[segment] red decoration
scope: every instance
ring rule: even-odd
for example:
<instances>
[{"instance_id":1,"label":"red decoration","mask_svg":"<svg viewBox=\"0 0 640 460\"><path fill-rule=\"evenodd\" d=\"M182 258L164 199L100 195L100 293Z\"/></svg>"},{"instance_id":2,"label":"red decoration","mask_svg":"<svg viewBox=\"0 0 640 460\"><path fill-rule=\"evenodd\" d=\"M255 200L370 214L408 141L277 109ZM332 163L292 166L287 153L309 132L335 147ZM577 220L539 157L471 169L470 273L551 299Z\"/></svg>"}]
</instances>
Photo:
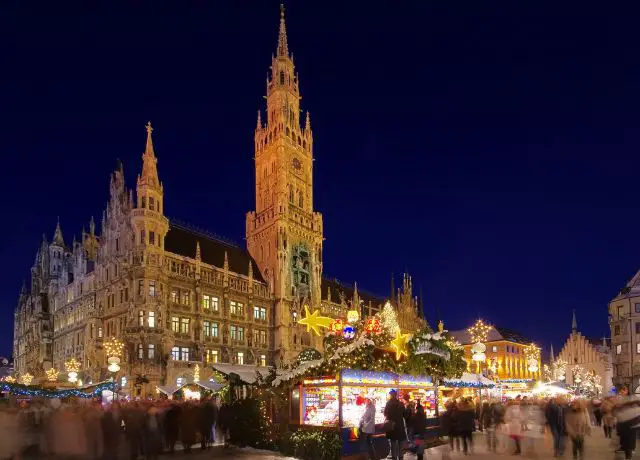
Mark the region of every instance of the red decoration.
<instances>
[{"instance_id":1,"label":"red decoration","mask_svg":"<svg viewBox=\"0 0 640 460\"><path fill-rule=\"evenodd\" d=\"M356 397L356 405L359 406L364 405L366 401L366 400L362 395L361 397L360 395Z\"/></svg>"},{"instance_id":2,"label":"red decoration","mask_svg":"<svg viewBox=\"0 0 640 460\"><path fill-rule=\"evenodd\" d=\"M372 317L367 319L365 325L365 331L370 334L380 334L382 331L382 327L380 319L376 317Z\"/></svg>"},{"instance_id":3,"label":"red decoration","mask_svg":"<svg viewBox=\"0 0 640 460\"><path fill-rule=\"evenodd\" d=\"M341 319L335 319L331 324L329 330L330 333L335 334L341 334L345 326L344 321Z\"/></svg>"}]
</instances>

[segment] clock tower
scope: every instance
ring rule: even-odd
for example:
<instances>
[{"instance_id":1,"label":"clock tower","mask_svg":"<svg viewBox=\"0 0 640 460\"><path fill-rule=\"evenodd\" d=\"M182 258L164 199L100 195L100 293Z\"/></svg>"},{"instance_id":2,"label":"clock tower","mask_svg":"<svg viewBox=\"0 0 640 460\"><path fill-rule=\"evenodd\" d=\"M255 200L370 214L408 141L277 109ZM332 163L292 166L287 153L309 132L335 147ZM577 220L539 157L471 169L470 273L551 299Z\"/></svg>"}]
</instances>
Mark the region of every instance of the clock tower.
<instances>
[{"instance_id":1,"label":"clock tower","mask_svg":"<svg viewBox=\"0 0 640 460\"><path fill-rule=\"evenodd\" d=\"M322 344L318 337L311 337L304 328L296 324L303 314L305 303L312 310L320 307L320 292L322 272L322 252L323 238L322 215L313 210L313 140L309 114L307 111L303 128L300 118L300 103L299 82L288 47L284 11L281 5L280 27L276 54L273 58L266 87L266 125L259 110L255 135L255 170L256 176L255 211L248 212L246 222L246 237L249 252L256 261L275 298L274 325L275 362L292 360L303 348L312 347L321 348Z\"/></svg>"}]
</instances>

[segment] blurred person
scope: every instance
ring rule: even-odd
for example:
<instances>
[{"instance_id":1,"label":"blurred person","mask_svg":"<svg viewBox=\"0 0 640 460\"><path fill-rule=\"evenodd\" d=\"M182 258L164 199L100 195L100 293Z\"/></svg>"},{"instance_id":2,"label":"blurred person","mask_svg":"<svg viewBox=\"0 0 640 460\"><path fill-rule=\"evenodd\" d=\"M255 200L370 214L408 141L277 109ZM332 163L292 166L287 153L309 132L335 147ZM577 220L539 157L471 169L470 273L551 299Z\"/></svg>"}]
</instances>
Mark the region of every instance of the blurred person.
<instances>
[{"instance_id":1,"label":"blurred person","mask_svg":"<svg viewBox=\"0 0 640 460\"><path fill-rule=\"evenodd\" d=\"M406 432L404 418L404 406L398 399L396 390L391 390L389 393L389 399L386 404L383 412L385 417L385 431L390 443L391 458L394 460L400 460L401 457L400 444L406 437Z\"/></svg>"},{"instance_id":2,"label":"blurred person","mask_svg":"<svg viewBox=\"0 0 640 460\"><path fill-rule=\"evenodd\" d=\"M463 454L468 455L469 451L473 451L473 441L472 434L474 429L475 417L475 409L470 401L468 400L462 400L454 414L454 421L462 442Z\"/></svg>"},{"instance_id":3,"label":"blurred person","mask_svg":"<svg viewBox=\"0 0 640 460\"><path fill-rule=\"evenodd\" d=\"M161 430L160 413L158 409L155 405L151 405L146 412L143 429L144 437L144 447L145 455L147 460L157 460L157 459L162 447L162 439Z\"/></svg>"},{"instance_id":4,"label":"blurred person","mask_svg":"<svg viewBox=\"0 0 640 460\"><path fill-rule=\"evenodd\" d=\"M497 451L497 443L496 430L497 420L496 401L486 401L486 407L483 403L483 408L481 414L481 422L483 430L486 434L487 450L494 453Z\"/></svg>"},{"instance_id":5,"label":"blurred person","mask_svg":"<svg viewBox=\"0 0 640 460\"><path fill-rule=\"evenodd\" d=\"M144 454L144 428L145 414L141 407L139 402L136 401L132 404L127 405L124 409L122 414L125 426L125 437L128 447L130 458L132 460L136 460L142 454Z\"/></svg>"},{"instance_id":6,"label":"blurred person","mask_svg":"<svg viewBox=\"0 0 640 460\"><path fill-rule=\"evenodd\" d=\"M23 449L23 436L19 426L18 413L18 408L10 407L8 402L2 401L2 405L0 408L0 433L2 433L3 438L0 444L0 459L18 459Z\"/></svg>"},{"instance_id":7,"label":"blurred person","mask_svg":"<svg viewBox=\"0 0 640 460\"><path fill-rule=\"evenodd\" d=\"M201 438L201 449L204 450L210 446L212 431L215 419L215 409L211 399L207 399L200 405L198 414L199 418L199 430Z\"/></svg>"},{"instance_id":8,"label":"blurred person","mask_svg":"<svg viewBox=\"0 0 640 460\"><path fill-rule=\"evenodd\" d=\"M51 453L58 457L77 458L86 456L87 452L86 436L82 420L79 413L79 410L75 404L65 404L52 417L50 440L51 440Z\"/></svg>"},{"instance_id":9,"label":"blurred person","mask_svg":"<svg viewBox=\"0 0 640 460\"><path fill-rule=\"evenodd\" d=\"M453 415L455 407L455 402L450 400L445 403L445 411L440 417L440 436L447 436L449 442L450 450L453 451L454 447L454 442L455 436Z\"/></svg>"},{"instance_id":10,"label":"blurred person","mask_svg":"<svg viewBox=\"0 0 640 460\"><path fill-rule=\"evenodd\" d=\"M524 423L525 422L521 411L520 402L517 398L516 400L511 400L507 408L505 416L506 429L509 437L514 441L515 447L514 455L519 455L522 453L521 444L522 434Z\"/></svg>"},{"instance_id":11,"label":"blurred person","mask_svg":"<svg viewBox=\"0 0 640 460\"><path fill-rule=\"evenodd\" d=\"M562 457L564 454L564 444L566 431L565 424L565 405L564 398L560 397L549 399L545 411L545 418L553 439L553 445L554 457Z\"/></svg>"},{"instance_id":12,"label":"blurred person","mask_svg":"<svg viewBox=\"0 0 640 460\"><path fill-rule=\"evenodd\" d=\"M120 411L118 403L112 403L102 415L100 422L102 428L104 460L117 460L122 435Z\"/></svg>"},{"instance_id":13,"label":"blurred person","mask_svg":"<svg viewBox=\"0 0 640 460\"><path fill-rule=\"evenodd\" d=\"M376 456L373 436L375 433L375 402L371 398L366 400L365 410L359 424L359 427L365 441L369 460L377 460L377 456Z\"/></svg>"},{"instance_id":14,"label":"blurred person","mask_svg":"<svg viewBox=\"0 0 640 460\"><path fill-rule=\"evenodd\" d=\"M574 400L566 414L565 423L567 433L572 441L573 460L584 459L584 438L590 431L590 420L588 412L583 402L578 400Z\"/></svg>"},{"instance_id":15,"label":"blurred person","mask_svg":"<svg viewBox=\"0 0 640 460\"><path fill-rule=\"evenodd\" d=\"M411 418L413 438L417 460L423 460L424 456L426 427L426 416L424 408L418 400L416 403L415 412Z\"/></svg>"},{"instance_id":16,"label":"blurred person","mask_svg":"<svg viewBox=\"0 0 640 460\"><path fill-rule=\"evenodd\" d=\"M229 436L230 432L232 415L231 412L231 408L229 404L225 402L223 402L220 407L218 413L218 419L219 431L220 437L225 447L229 447Z\"/></svg>"},{"instance_id":17,"label":"blurred person","mask_svg":"<svg viewBox=\"0 0 640 460\"><path fill-rule=\"evenodd\" d=\"M615 404L612 397L607 397L603 402L600 408L602 415L602 420L603 430L606 438L611 439L612 437L613 427L614 429L616 421L613 412L614 406Z\"/></svg>"},{"instance_id":18,"label":"blurred person","mask_svg":"<svg viewBox=\"0 0 640 460\"><path fill-rule=\"evenodd\" d=\"M198 428L198 414L197 410L192 403L188 402L184 404L179 420L180 428L180 440L183 446L185 453L191 453L192 446L196 443Z\"/></svg>"},{"instance_id":19,"label":"blurred person","mask_svg":"<svg viewBox=\"0 0 640 460\"><path fill-rule=\"evenodd\" d=\"M636 446L637 428L640 423L640 400L636 397L630 394L627 386L621 386L618 391L619 397L613 410L613 414L617 422L616 428L620 439L620 450L624 452L625 459L631 459Z\"/></svg>"},{"instance_id":20,"label":"blurred person","mask_svg":"<svg viewBox=\"0 0 640 460\"><path fill-rule=\"evenodd\" d=\"M84 408L83 413L83 420L86 436L88 455L89 460L98 460L102 458L103 454L103 437L101 420L102 418L102 409L100 403L92 402L89 406Z\"/></svg>"},{"instance_id":21,"label":"blurred person","mask_svg":"<svg viewBox=\"0 0 640 460\"><path fill-rule=\"evenodd\" d=\"M164 427L165 444L171 454L175 452L175 446L179 436L179 423L181 408L177 403L173 402L165 412L164 417Z\"/></svg>"}]
</instances>

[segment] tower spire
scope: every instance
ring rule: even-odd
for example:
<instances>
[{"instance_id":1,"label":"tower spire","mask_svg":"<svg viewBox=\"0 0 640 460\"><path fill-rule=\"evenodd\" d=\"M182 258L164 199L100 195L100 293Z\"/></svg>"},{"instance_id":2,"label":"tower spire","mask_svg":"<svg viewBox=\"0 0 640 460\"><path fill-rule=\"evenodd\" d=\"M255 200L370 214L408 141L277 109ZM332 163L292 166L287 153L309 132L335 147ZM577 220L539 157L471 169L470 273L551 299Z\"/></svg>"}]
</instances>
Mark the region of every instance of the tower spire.
<instances>
[{"instance_id":1,"label":"tower spire","mask_svg":"<svg viewBox=\"0 0 640 460\"><path fill-rule=\"evenodd\" d=\"M160 183L158 178L157 165L157 159L155 155L152 138L153 129L149 121L146 126L147 136L145 151L143 154L143 165L142 172L138 179L139 185L147 185L156 189L160 188Z\"/></svg>"},{"instance_id":2,"label":"tower spire","mask_svg":"<svg viewBox=\"0 0 640 460\"><path fill-rule=\"evenodd\" d=\"M572 332L577 332L578 330L577 322L575 309L573 310L572 325Z\"/></svg>"},{"instance_id":3,"label":"tower spire","mask_svg":"<svg viewBox=\"0 0 640 460\"><path fill-rule=\"evenodd\" d=\"M283 3L280 6L280 24L278 41L277 52L277 57L286 57L289 55L287 39L285 19L285 9Z\"/></svg>"},{"instance_id":4,"label":"tower spire","mask_svg":"<svg viewBox=\"0 0 640 460\"><path fill-rule=\"evenodd\" d=\"M555 361L555 359L553 345L552 343L550 346L550 364L553 364Z\"/></svg>"},{"instance_id":5,"label":"tower spire","mask_svg":"<svg viewBox=\"0 0 640 460\"><path fill-rule=\"evenodd\" d=\"M64 239L61 230L59 217L58 216L56 227L53 238L53 243L54 243L60 246L64 246Z\"/></svg>"}]
</instances>

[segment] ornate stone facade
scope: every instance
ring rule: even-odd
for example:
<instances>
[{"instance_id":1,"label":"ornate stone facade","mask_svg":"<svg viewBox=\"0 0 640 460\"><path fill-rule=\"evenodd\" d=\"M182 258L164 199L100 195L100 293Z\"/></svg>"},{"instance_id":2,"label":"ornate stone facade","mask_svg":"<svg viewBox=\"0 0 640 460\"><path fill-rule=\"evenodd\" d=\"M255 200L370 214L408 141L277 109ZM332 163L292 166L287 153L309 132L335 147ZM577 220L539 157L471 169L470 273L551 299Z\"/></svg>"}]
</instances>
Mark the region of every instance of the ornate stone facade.
<instances>
[{"instance_id":1,"label":"ornate stone facade","mask_svg":"<svg viewBox=\"0 0 640 460\"><path fill-rule=\"evenodd\" d=\"M201 367L201 379L207 378L212 364L219 362L265 366L291 360L306 347L322 348L322 338L312 336L296 321L302 317L305 303L332 317L346 317L347 310L356 309L364 316L377 313L386 300L337 281L323 278L323 217L313 208L313 136L308 112L303 128L299 116L299 83L288 48L284 16L281 12L278 46L267 85L266 125L259 112L255 134L256 208L246 216L247 251L200 230L195 230L165 217L164 188L159 179L150 123L147 127L147 140L135 193L125 185L122 164L111 174L110 197L98 235L92 219L88 231L82 231L82 240L66 245L58 224L52 243L43 240L33 268L31 291L22 290L15 318L15 342L16 371L42 376L48 366L63 371L65 362L73 356L82 363L81 379L97 381L108 377L102 342L113 335L125 341L125 354L119 376L128 378L130 393L149 394L153 384L167 385L192 377L196 363ZM424 323L408 276L398 294L401 321L411 330Z\"/></svg>"}]
</instances>

